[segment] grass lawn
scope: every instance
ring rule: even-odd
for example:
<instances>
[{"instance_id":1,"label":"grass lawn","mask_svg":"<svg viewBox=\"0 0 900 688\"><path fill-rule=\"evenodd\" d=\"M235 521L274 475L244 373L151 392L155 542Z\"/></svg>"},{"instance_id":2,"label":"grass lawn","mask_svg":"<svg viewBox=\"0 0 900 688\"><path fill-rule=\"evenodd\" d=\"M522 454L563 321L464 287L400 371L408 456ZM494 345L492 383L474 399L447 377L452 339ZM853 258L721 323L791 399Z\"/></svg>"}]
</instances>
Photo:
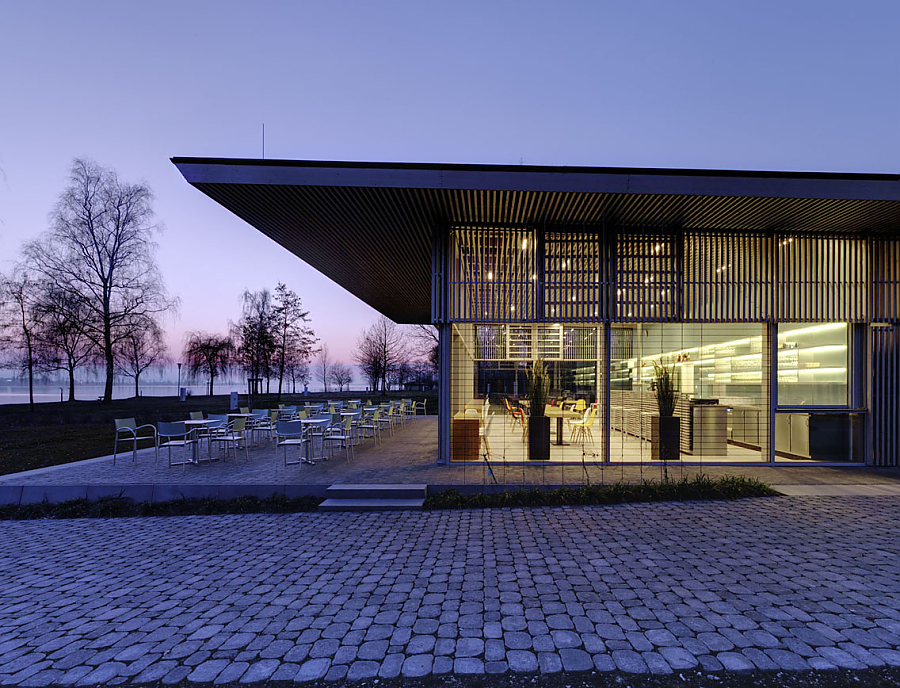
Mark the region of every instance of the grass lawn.
<instances>
[{"instance_id":1,"label":"grass lawn","mask_svg":"<svg viewBox=\"0 0 900 688\"><path fill-rule=\"evenodd\" d=\"M227 413L230 399L227 395L212 396L193 396L183 403L171 397L144 397L118 400L105 404L95 401L56 402L36 404L33 412L26 404L0 405L0 475L7 474L112 454L115 439L114 419L134 417L138 424L185 420L193 410L208 413ZM305 401L360 398L360 393L339 394L283 395L280 403L275 394L254 397L254 408L277 408L279 403L301 404ZM394 393L389 398L425 399L428 414L436 413L437 393ZM374 400L381 397L361 395ZM245 396L240 405L246 405Z\"/></svg>"}]
</instances>

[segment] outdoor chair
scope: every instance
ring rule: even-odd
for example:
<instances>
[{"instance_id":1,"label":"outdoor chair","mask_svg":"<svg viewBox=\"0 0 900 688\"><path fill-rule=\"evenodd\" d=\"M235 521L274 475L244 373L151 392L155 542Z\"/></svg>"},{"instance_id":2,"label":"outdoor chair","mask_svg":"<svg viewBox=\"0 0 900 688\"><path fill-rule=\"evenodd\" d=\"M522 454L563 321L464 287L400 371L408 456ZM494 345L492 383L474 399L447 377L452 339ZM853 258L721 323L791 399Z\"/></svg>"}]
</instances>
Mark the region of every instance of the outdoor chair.
<instances>
[{"instance_id":1,"label":"outdoor chair","mask_svg":"<svg viewBox=\"0 0 900 688\"><path fill-rule=\"evenodd\" d=\"M187 463L193 463L193 459L188 457L188 451L195 453L197 449L197 441L193 430L188 430L184 422L159 422L157 428L157 442L156 446L157 460L157 471L159 459L159 449L163 447L167 448L169 469L174 465L182 465L183 472ZM172 458L172 447L182 447L182 460L173 463Z\"/></svg>"},{"instance_id":2,"label":"outdoor chair","mask_svg":"<svg viewBox=\"0 0 900 688\"><path fill-rule=\"evenodd\" d=\"M261 409L252 412L253 417L248 420L247 428L251 435L256 434L256 444L259 444L261 436L267 432L271 437L272 428L269 421L269 414L268 410Z\"/></svg>"},{"instance_id":3,"label":"outdoor chair","mask_svg":"<svg viewBox=\"0 0 900 688\"><path fill-rule=\"evenodd\" d=\"M381 424L379 420L380 409L376 409L375 411L362 417L358 425L358 429L363 432L364 437L373 437L376 445L381 440L381 436L380 432Z\"/></svg>"},{"instance_id":4,"label":"outdoor chair","mask_svg":"<svg viewBox=\"0 0 900 688\"><path fill-rule=\"evenodd\" d=\"M274 435L275 443L275 455L276 467L278 464L278 451L279 447L284 447L284 466L297 465L303 463L303 457L304 445L308 445L310 441L308 434L303 425L300 421L277 421L275 425ZM288 461L288 456L287 452L289 446L298 446L300 450L298 461Z\"/></svg>"},{"instance_id":5,"label":"outdoor chair","mask_svg":"<svg viewBox=\"0 0 900 688\"><path fill-rule=\"evenodd\" d=\"M424 399L417 402L413 402L412 407L414 418L417 414L420 409L423 415L427 415L426 403Z\"/></svg>"},{"instance_id":6,"label":"outdoor chair","mask_svg":"<svg viewBox=\"0 0 900 688\"><path fill-rule=\"evenodd\" d=\"M343 449L345 449L348 463L352 461L353 451L353 445L352 428L351 424L352 418L347 417L342 424L331 428L331 432L325 434L323 441L328 443L332 457L333 455L333 447L335 442L340 442Z\"/></svg>"},{"instance_id":7,"label":"outdoor chair","mask_svg":"<svg viewBox=\"0 0 900 688\"><path fill-rule=\"evenodd\" d=\"M125 419L116 419L115 424L116 430L114 448L114 459L113 464L115 465L117 454L117 448L119 441L133 443L133 462L136 462L136 458L137 446L139 441L150 440L155 448L157 442L156 433L156 428L152 425L148 424L137 426L134 418L127 418ZM140 434L140 430L149 429L150 434Z\"/></svg>"},{"instance_id":8,"label":"outdoor chair","mask_svg":"<svg viewBox=\"0 0 900 688\"><path fill-rule=\"evenodd\" d=\"M393 416L391 412L392 407L389 404L386 408L382 407L379 408L379 412L376 413L377 421L381 426L386 426L389 430L391 435L393 436L394 430Z\"/></svg>"},{"instance_id":9,"label":"outdoor chair","mask_svg":"<svg viewBox=\"0 0 900 688\"><path fill-rule=\"evenodd\" d=\"M235 419L227 425L224 431L211 437L210 442L224 445L224 449L226 457L228 447L232 448L235 461L237 463L237 451L242 442L245 453L245 459L249 462L248 440L246 426L247 418L240 417Z\"/></svg>"}]
</instances>

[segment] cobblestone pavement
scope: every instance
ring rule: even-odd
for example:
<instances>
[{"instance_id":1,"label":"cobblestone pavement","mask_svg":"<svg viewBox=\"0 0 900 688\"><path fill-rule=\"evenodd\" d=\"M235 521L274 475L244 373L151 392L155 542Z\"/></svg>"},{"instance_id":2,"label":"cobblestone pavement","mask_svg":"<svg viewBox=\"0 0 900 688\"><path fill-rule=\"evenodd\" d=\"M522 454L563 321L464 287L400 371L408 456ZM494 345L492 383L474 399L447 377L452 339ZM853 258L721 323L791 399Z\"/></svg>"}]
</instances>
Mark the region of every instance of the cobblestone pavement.
<instances>
[{"instance_id":1,"label":"cobblestone pavement","mask_svg":"<svg viewBox=\"0 0 900 688\"><path fill-rule=\"evenodd\" d=\"M120 454L115 466L110 456L0 477L0 485L71 485L285 485L296 484L329 485L336 483L413 483L435 485L479 485L491 483L490 477L484 465L437 465L437 420L435 416L420 416L376 446L370 438L357 447L355 460L351 464L340 454L315 466L304 466L276 464L272 445L250 448L250 459L204 462L197 466L167 468L165 451L161 453L161 466L157 471L153 449L140 450L134 464L130 453ZM668 467L670 477L692 476L701 472L714 477L725 475L744 475L779 484L850 483L857 484L900 483L900 469L851 468L683 465L675 464ZM662 467L590 464L586 472L580 464L546 466L508 465L496 460L491 464L498 483L510 485L571 485L626 482L639 482L646 479L663 479Z\"/></svg>"},{"instance_id":2,"label":"cobblestone pavement","mask_svg":"<svg viewBox=\"0 0 900 688\"><path fill-rule=\"evenodd\" d=\"M730 502L410 513L256 515L94 520L0 522L0 683L7 685L208 682L331 679L514 672L603 671L658 674L699 667L706 671L770 669L795 670L900 665L900 498L781 497Z\"/></svg>"}]
</instances>

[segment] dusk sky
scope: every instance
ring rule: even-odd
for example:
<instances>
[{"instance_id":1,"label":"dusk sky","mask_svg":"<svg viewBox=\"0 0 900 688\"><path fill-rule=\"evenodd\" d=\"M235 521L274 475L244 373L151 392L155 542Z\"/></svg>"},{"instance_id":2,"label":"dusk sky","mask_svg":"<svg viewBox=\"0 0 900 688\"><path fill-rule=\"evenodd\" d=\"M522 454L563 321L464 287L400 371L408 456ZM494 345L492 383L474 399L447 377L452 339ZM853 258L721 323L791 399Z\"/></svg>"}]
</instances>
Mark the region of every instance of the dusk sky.
<instances>
[{"instance_id":1,"label":"dusk sky","mask_svg":"<svg viewBox=\"0 0 900 688\"><path fill-rule=\"evenodd\" d=\"M285 282L302 296L317 334L329 343L334 357L347 363L359 332L377 313L189 185L169 161L170 156L261 157L261 124L266 126L266 157L296 159L552 164L900 173L900 5L897 1L611 2L426 2L44 2L4 0L0 8L0 269L8 269L21 244L46 228L48 214L66 182L72 157L85 156L117 170L125 180L145 180L156 193L155 210L166 231L160 236L158 258L169 292L181 298L180 315L166 324L176 355L185 330L223 331L239 314L239 293Z\"/></svg>"}]
</instances>

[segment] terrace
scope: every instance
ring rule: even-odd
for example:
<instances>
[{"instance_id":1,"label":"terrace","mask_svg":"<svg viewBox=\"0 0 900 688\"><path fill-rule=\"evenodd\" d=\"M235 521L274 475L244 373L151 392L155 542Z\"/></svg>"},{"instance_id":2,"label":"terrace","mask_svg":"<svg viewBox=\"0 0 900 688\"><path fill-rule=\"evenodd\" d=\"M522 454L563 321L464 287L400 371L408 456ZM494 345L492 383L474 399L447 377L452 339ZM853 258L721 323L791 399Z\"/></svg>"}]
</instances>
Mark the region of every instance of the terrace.
<instances>
[{"instance_id":1,"label":"terrace","mask_svg":"<svg viewBox=\"0 0 900 688\"><path fill-rule=\"evenodd\" d=\"M239 451L239 459L205 461L198 465L167 467L164 452L157 471L153 449L140 449L133 464L130 452L120 455L113 466L112 455L0 477L0 503L12 501L55 501L122 493L143 501L205 496L234 497L247 494L265 496L275 492L291 495L322 494L329 485L347 483L394 484L428 484L430 492L452 487L464 491L490 489L494 483L485 463L438 465L437 460L437 417L420 415L379 445L364 439L357 447L352 463L336 452L335 457L314 466L276 464L273 445L265 442L250 448L248 462ZM603 464L589 460L585 462L530 465L522 461L508 462L496 457L490 464L497 484L508 488L630 482L663 478L660 465ZM844 468L775 468L764 465L681 465L669 463L669 477L692 476L702 472L711 476L743 475L778 484L880 484L885 478L880 471Z\"/></svg>"}]
</instances>

